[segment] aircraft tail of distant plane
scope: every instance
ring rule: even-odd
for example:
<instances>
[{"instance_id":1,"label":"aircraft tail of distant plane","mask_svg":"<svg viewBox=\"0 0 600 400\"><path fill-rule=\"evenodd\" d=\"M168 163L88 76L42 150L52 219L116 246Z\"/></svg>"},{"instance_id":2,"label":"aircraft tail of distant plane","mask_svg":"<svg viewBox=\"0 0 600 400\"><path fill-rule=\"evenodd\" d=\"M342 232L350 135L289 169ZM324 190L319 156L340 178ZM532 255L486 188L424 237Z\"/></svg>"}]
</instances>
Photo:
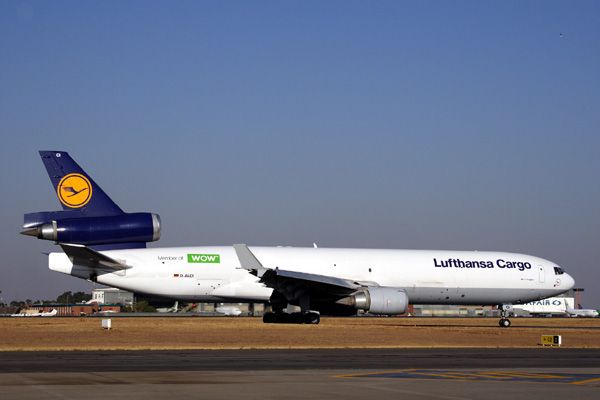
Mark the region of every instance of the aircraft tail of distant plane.
<instances>
[{"instance_id":1,"label":"aircraft tail of distant plane","mask_svg":"<svg viewBox=\"0 0 600 400\"><path fill-rule=\"evenodd\" d=\"M125 213L65 151L39 151L40 155L63 209L62 211L40 212L25 214L23 228L27 229L23 234L60 243L79 244L104 248L124 248L145 247L146 243L160 239L160 219L158 215L149 213Z\"/></svg>"},{"instance_id":2,"label":"aircraft tail of distant plane","mask_svg":"<svg viewBox=\"0 0 600 400\"><path fill-rule=\"evenodd\" d=\"M570 306L568 302L568 301L565 300L565 305L567 313L572 314L574 314L576 311L572 308Z\"/></svg>"}]
</instances>

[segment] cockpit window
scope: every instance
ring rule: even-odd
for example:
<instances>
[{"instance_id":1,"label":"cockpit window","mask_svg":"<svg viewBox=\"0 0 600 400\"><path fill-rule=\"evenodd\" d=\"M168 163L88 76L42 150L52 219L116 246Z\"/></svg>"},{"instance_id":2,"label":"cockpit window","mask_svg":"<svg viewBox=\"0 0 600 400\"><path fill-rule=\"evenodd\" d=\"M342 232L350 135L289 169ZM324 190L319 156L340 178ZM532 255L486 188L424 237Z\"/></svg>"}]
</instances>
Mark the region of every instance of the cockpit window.
<instances>
[{"instance_id":1,"label":"cockpit window","mask_svg":"<svg viewBox=\"0 0 600 400\"><path fill-rule=\"evenodd\" d=\"M563 269L558 267L554 267L555 275L561 275L565 273Z\"/></svg>"}]
</instances>

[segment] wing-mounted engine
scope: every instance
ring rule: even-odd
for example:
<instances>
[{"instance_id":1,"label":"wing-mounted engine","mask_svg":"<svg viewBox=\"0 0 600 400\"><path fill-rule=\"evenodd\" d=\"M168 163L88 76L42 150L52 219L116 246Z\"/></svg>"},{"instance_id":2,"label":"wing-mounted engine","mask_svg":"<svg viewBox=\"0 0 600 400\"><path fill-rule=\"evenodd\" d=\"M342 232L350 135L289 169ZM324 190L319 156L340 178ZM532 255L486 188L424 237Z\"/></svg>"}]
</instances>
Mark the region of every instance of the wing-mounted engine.
<instances>
[{"instance_id":1,"label":"wing-mounted engine","mask_svg":"<svg viewBox=\"0 0 600 400\"><path fill-rule=\"evenodd\" d=\"M404 289L396 287L369 287L358 292L337 302L339 304L350 306L376 314L393 315L405 313L408 309L409 299Z\"/></svg>"}]
</instances>

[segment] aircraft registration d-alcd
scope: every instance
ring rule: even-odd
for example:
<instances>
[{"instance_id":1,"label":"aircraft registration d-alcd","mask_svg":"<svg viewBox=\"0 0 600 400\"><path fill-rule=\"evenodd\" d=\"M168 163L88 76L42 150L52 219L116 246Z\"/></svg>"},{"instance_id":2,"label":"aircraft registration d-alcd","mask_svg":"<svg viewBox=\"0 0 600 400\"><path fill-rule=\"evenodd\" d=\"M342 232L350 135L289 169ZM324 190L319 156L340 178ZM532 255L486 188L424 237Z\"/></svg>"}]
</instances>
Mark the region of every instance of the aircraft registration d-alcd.
<instances>
[{"instance_id":1,"label":"aircraft registration d-alcd","mask_svg":"<svg viewBox=\"0 0 600 400\"><path fill-rule=\"evenodd\" d=\"M62 151L39 151L62 206L62 211L25 214L23 234L54 241L65 251L49 254L49 269L69 275L134 292L191 302L257 302L270 303L274 311L264 314L263 321L267 323L287 322L317 324L321 315L354 315L359 309L373 314L394 315L406 313L409 302L416 304L491 305L502 307L501 327L511 326L507 316L514 304L526 303L557 295L574 287L574 279L553 262L534 256L502 252L472 251L356 249L310 247L306 248L249 246L242 244L226 246L162 248L146 248L146 243L160 239L160 218L154 213L124 213L67 153ZM300 306L301 312L289 314L282 312L289 304Z\"/></svg>"}]
</instances>

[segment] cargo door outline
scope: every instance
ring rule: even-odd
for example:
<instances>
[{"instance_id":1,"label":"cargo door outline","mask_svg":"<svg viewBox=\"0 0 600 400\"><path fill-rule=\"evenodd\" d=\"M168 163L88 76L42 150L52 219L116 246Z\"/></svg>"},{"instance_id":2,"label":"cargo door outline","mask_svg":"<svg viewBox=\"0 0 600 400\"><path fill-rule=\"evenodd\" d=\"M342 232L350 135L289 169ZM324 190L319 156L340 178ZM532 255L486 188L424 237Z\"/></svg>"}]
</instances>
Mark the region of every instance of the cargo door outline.
<instances>
[{"instance_id":1,"label":"cargo door outline","mask_svg":"<svg viewBox=\"0 0 600 400\"><path fill-rule=\"evenodd\" d=\"M545 270L544 266L540 265L538 265L539 281L541 283L545 283Z\"/></svg>"}]
</instances>

